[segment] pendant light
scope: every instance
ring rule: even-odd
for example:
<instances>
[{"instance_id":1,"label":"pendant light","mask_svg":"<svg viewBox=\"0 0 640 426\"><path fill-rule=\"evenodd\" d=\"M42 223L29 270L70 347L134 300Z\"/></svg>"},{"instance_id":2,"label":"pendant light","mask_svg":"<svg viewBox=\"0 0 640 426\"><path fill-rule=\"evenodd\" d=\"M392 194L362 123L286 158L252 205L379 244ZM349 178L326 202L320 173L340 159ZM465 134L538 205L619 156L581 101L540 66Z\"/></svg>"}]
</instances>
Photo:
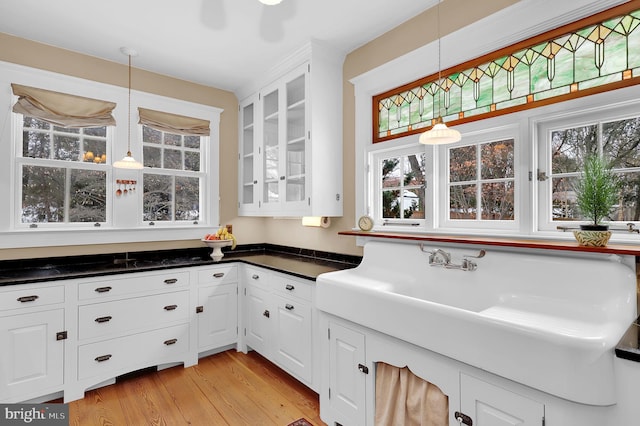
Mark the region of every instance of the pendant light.
<instances>
[{"instance_id":1,"label":"pendant light","mask_svg":"<svg viewBox=\"0 0 640 426\"><path fill-rule=\"evenodd\" d=\"M131 60L132 56L137 56L137 53L134 49L123 47L119 50L124 54L128 56L128 128L127 151L126 155L123 159L113 163L113 168L126 169L137 169L135 170L143 169L143 164L135 160L132 155L130 150L131 142L131 69L132 71Z\"/></svg>"},{"instance_id":2,"label":"pendant light","mask_svg":"<svg viewBox=\"0 0 640 426\"><path fill-rule=\"evenodd\" d=\"M420 144L435 145L454 143L461 140L461 135L459 131L447 127L442 118L441 113L441 103L439 103L438 116L435 120L434 125L431 129L422 133L419 138ZM441 48L440 25L440 6L441 0L439 0L437 7L437 25L438 47L438 82L441 86L438 92L439 93L443 90L441 82Z\"/></svg>"},{"instance_id":3,"label":"pendant light","mask_svg":"<svg viewBox=\"0 0 640 426\"><path fill-rule=\"evenodd\" d=\"M276 5L280 3L281 3L282 0L258 0L262 3L266 5Z\"/></svg>"}]
</instances>

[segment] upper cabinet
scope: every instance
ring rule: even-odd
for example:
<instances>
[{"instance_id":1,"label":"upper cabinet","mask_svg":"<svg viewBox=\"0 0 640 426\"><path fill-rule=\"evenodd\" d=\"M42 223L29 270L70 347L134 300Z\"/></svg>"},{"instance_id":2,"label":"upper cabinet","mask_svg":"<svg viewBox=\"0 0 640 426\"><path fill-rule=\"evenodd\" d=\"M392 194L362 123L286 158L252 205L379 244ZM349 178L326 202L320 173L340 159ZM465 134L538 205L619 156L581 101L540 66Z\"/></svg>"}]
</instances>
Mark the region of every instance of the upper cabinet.
<instances>
[{"instance_id":1,"label":"upper cabinet","mask_svg":"<svg viewBox=\"0 0 640 426\"><path fill-rule=\"evenodd\" d=\"M312 42L283 62L273 74L278 76L239 103L239 215L256 216L342 216L342 68L343 56L316 42Z\"/></svg>"}]
</instances>

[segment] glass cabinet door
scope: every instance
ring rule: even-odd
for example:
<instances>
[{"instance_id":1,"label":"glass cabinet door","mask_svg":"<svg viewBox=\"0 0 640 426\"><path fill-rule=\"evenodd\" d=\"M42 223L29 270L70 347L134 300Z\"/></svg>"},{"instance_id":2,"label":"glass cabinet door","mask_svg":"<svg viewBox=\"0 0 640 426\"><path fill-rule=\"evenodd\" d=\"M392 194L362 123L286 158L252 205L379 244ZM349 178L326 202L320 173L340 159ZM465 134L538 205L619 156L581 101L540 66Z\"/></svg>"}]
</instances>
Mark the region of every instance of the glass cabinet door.
<instances>
[{"instance_id":1,"label":"glass cabinet door","mask_svg":"<svg viewBox=\"0 0 640 426\"><path fill-rule=\"evenodd\" d=\"M255 102L241 106L241 154L240 152L241 181L240 204L245 206L253 204L256 200L256 187L257 181L254 172L254 164L256 160L256 156L254 151L255 123Z\"/></svg>"},{"instance_id":2,"label":"glass cabinet door","mask_svg":"<svg viewBox=\"0 0 640 426\"><path fill-rule=\"evenodd\" d=\"M306 72L287 82L285 87L286 91L286 153L285 157L286 167L286 202L297 202L304 201L306 196L305 191L305 181L306 169L305 165L307 133L306 118Z\"/></svg>"},{"instance_id":3,"label":"glass cabinet door","mask_svg":"<svg viewBox=\"0 0 640 426\"><path fill-rule=\"evenodd\" d=\"M279 143L280 135L279 124L280 120L279 113L279 88L266 93L263 97L263 139L262 143L263 151L263 187L262 200L263 206L267 208L280 202L280 179L284 180L284 176L280 174Z\"/></svg>"}]
</instances>

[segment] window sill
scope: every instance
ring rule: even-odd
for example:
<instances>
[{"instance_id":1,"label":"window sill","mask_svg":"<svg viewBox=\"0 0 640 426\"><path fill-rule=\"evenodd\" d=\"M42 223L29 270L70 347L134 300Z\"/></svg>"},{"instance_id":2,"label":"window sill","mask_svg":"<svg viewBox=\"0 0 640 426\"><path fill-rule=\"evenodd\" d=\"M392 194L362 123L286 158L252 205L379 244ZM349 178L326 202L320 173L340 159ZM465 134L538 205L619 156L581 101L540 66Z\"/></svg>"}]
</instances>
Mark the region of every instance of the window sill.
<instances>
[{"instance_id":1,"label":"window sill","mask_svg":"<svg viewBox=\"0 0 640 426\"><path fill-rule=\"evenodd\" d=\"M531 249L554 250L573 252L598 253L609 254L640 256L640 246L637 244L610 244L605 247L587 247L578 245L577 241L564 240L560 241L548 239L529 239L510 237L465 236L444 234L408 233L400 233L373 231L369 232L359 231L341 231L337 234L366 238L417 241L428 241L444 243L453 243L477 245Z\"/></svg>"}]
</instances>

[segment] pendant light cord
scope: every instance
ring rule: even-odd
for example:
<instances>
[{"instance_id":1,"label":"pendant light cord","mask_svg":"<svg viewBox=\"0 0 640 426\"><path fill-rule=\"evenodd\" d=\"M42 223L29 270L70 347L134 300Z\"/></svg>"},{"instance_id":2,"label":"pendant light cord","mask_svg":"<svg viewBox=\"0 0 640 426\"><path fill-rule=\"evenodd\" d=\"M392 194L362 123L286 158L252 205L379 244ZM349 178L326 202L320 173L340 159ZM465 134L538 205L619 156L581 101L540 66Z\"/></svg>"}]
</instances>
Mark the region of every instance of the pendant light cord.
<instances>
[{"instance_id":1,"label":"pendant light cord","mask_svg":"<svg viewBox=\"0 0 640 426\"><path fill-rule=\"evenodd\" d=\"M440 91L444 90L442 87L441 72L441 37L440 32L441 34L440 21L440 6L441 0L438 0L437 11L437 25L438 47L438 83L440 87ZM443 103L439 102L439 117L442 118L442 104ZM439 94L439 100L443 97Z\"/></svg>"},{"instance_id":2,"label":"pendant light cord","mask_svg":"<svg viewBox=\"0 0 640 426\"><path fill-rule=\"evenodd\" d=\"M128 147L127 156L131 156L130 146L131 134L131 76L132 72L131 67L131 53L128 56Z\"/></svg>"}]
</instances>

